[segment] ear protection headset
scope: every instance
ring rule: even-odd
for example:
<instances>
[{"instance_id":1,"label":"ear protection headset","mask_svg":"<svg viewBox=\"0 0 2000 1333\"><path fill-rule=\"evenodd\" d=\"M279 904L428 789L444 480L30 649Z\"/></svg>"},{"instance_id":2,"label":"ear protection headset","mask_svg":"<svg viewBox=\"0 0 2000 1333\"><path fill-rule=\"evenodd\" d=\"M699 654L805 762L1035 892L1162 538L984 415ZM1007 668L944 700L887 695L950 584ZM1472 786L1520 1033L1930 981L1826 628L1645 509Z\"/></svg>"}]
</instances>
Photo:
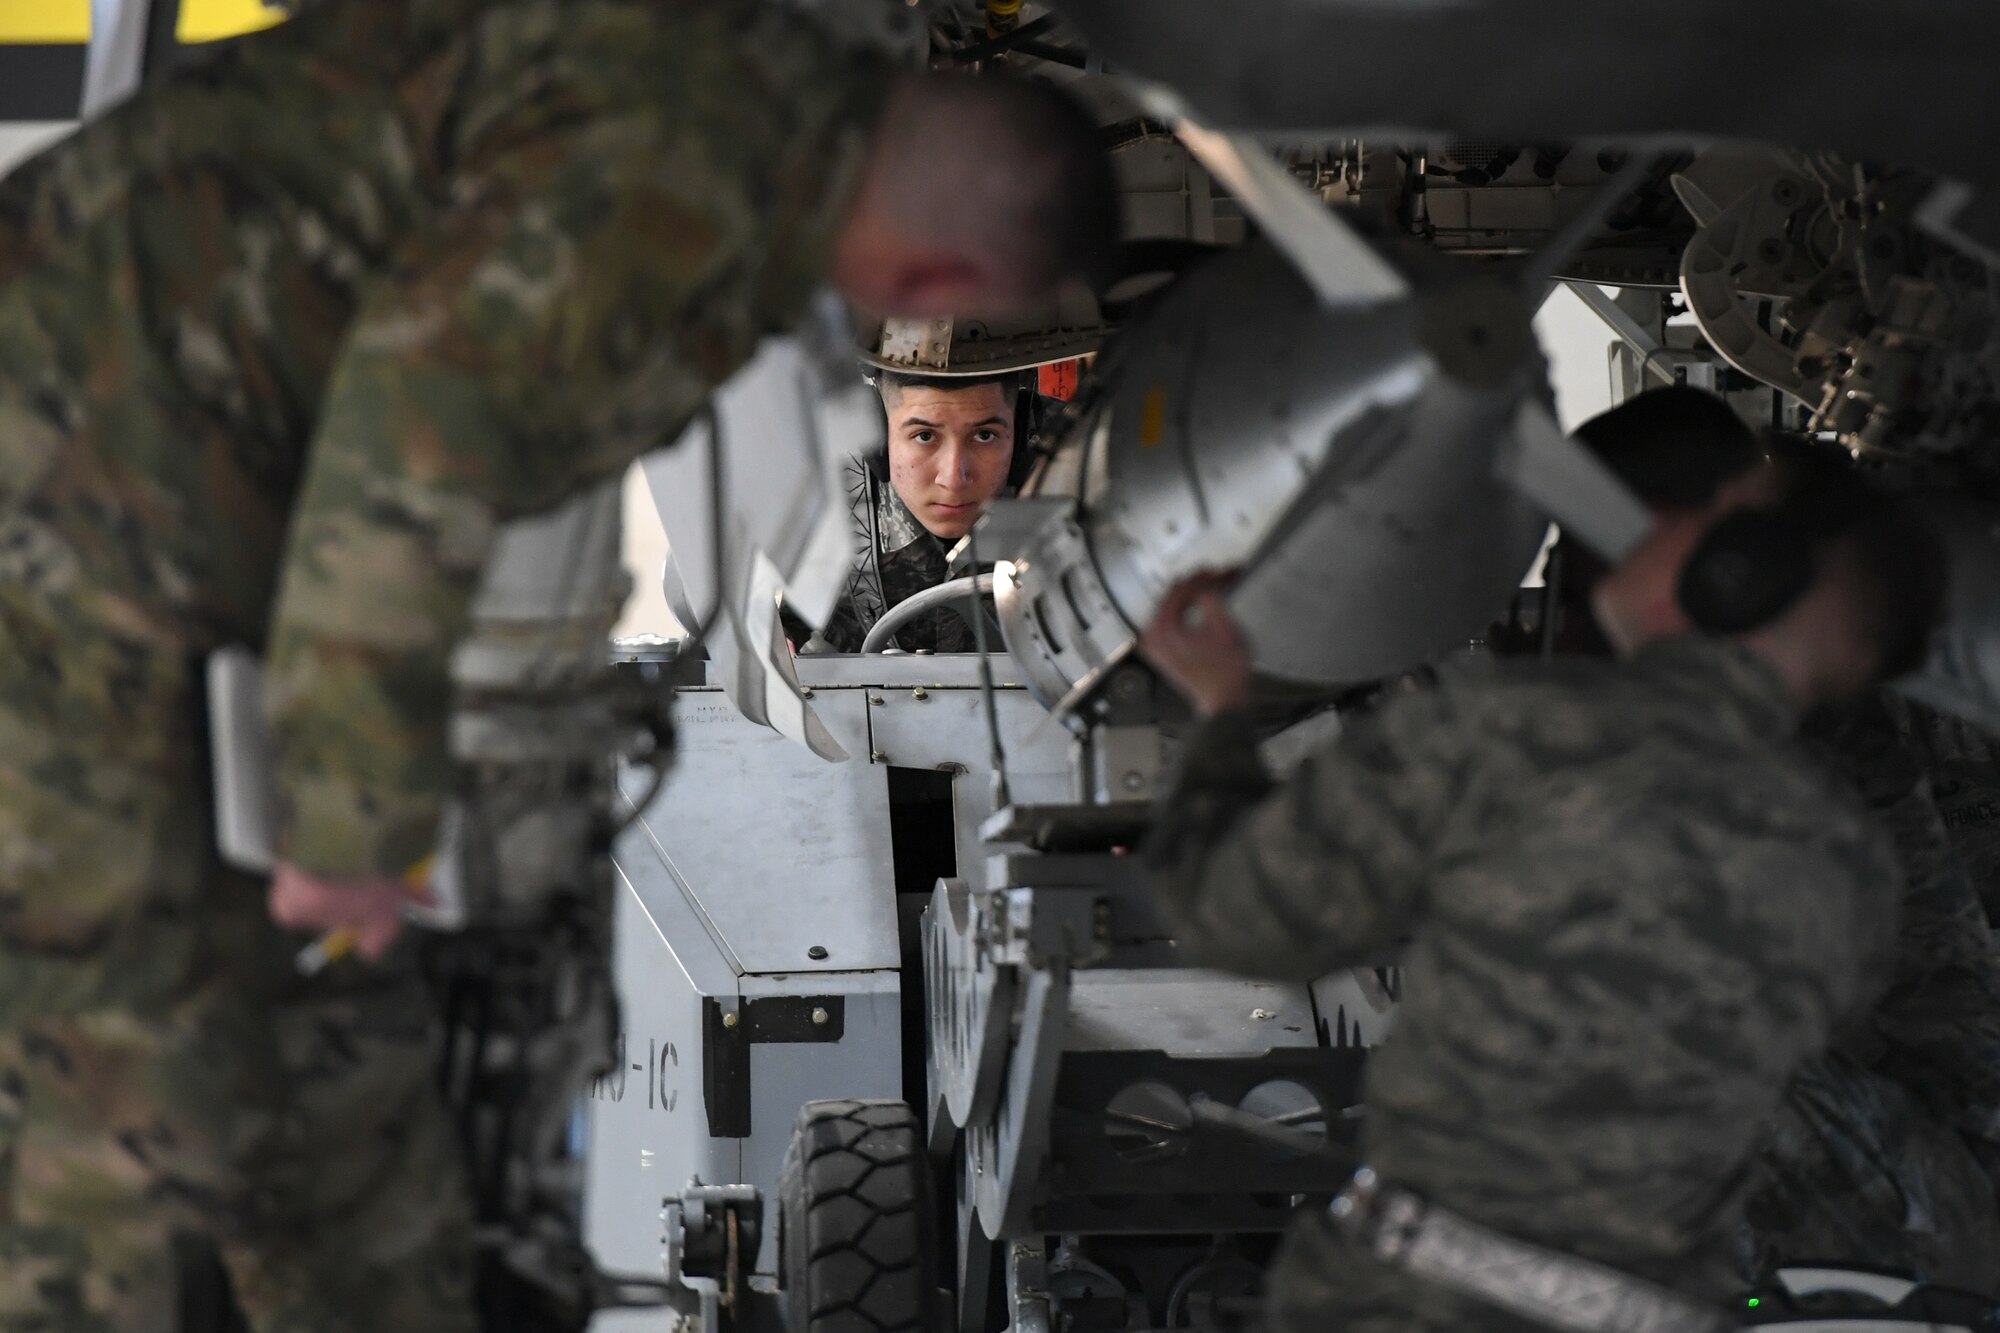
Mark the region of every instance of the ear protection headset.
<instances>
[{"instance_id":1,"label":"ear protection headset","mask_svg":"<svg viewBox=\"0 0 2000 1333\"><path fill-rule=\"evenodd\" d=\"M1677 584L1678 605L1697 628L1716 634L1741 634L1776 622L1802 598L1819 576L1820 550L1862 515L1869 502L1869 491L1843 465L1819 462L1799 466L1789 493L1775 506L1737 510L1720 519L1705 533L1687 559Z\"/></svg>"},{"instance_id":2,"label":"ear protection headset","mask_svg":"<svg viewBox=\"0 0 2000 1333\"><path fill-rule=\"evenodd\" d=\"M1034 374L1031 370L1019 372L1019 382L1014 398L1013 427L1013 446L1004 488L1010 493L1017 491L1047 451L1041 442L1041 428L1053 406L1059 409L1061 401L1044 398L1037 390ZM880 478L888 476L886 452L874 451L864 458L864 464ZM869 385L880 387L880 370L864 365L863 378Z\"/></svg>"}]
</instances>

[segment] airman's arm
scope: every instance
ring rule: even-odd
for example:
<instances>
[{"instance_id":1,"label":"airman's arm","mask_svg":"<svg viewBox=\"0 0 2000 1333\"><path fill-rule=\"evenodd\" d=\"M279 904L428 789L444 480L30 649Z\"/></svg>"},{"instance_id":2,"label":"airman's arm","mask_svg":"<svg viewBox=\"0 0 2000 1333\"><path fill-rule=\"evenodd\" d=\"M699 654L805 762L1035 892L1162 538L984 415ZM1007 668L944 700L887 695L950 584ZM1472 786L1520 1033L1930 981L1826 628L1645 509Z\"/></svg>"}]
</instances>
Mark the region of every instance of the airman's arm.
<instances>
[{"instance_id":1,"label":"airman's arm","mask_svg":"<svg viewBox=\"0 0 2000 1333\"><path fill-rule=\"evenodd\" d=\"M777 38L693 53L690 73L658 68L637 74L691 104L715 103L714 114L665 114L630 89L598 93L595 68L574 89L548 88L536 96L537 132L486 131L492 157L460 174L464 198L400 257L397 277L366 306L332 378L298 505L269 648L268 704L277 741L285 859L320 877L397 876L428 851L456 777L448 748L449 664L498 523L547 508L676 436L713 387L746 359L758 337L792 321L819 280L881 92L818 56L821 85L769 88ZM811 51L790 63L812 69Z\"/></svg>"},{"instance_id":2,"label":"airman's arm","mask_svg":"<svg viewBox=\"0 0 2000 1333\"><path fill-rule=\"evenodd\" d=\"M1274 785L1257 751L1253 731L1242 714L1225 712L1206 721L1188 740L1178 783L1159 811L1145 854L1188 961L1264 976L1306 979L1361 961L1404 938L1422 912L1427 860L1452 806L1462 767L1462 727L1439 692L1399 695L1352 725L1337 743L1307 761L1285 782Z\"/></svg>"}]
</instances>

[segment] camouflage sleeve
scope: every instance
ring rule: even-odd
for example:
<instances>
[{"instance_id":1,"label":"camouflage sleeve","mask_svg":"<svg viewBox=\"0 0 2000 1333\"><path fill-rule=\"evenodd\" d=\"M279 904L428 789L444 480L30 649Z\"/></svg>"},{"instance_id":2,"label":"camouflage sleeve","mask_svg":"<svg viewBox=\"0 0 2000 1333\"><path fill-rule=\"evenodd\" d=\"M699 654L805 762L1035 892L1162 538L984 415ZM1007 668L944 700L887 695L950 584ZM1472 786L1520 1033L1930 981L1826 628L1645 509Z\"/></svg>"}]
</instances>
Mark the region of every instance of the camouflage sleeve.
<instances>
[{"instance_id":1,"label":"camouflage sleeve","mask_svg":"<svg viewBox=\"0 0 2000 1333\"><path fill-rule=\"evenodd\" d=\"M1811 736L1828 762L1847 777L1864 798L1874 822L1894 849L1893 882L1899 893L1892 952L1880 960L1880 997L1857 1034L1844 1039L1850 1051L1929 1096L1962 1131L2000 1146L2000 955L1993 949L1978 892L1951 843L1918 754L1877 700L1837 720L1820 719Z\"/></svg>"},{"instance_id":2,"label":"camouflage sleeve","mask_svg":"<svg viewBox=\"0 0 2000 1333\"><path fill-rule=\"evenodd\" d=\"M1224 714L1205 722L1187 742L1177 783L1159 811L1144 855L1189 961L1265 976L1308 979L1359 961L1406 936L1421 913L1426 854L1451 807L1462 764L1464 730L1443 690L1427 690L1396 696L1349 727L1337 743L1307 761L1282 785L1274 785L1257 752L1254 733L1245 717Z\"/></svg>"},{"instance_id":3,"label":"camouflage sleeve","mask_svg":"<svg viewBox=\"0 0 2000 1333\"><path fill-rule=\"evenodd\" d=\"M570 80L520 81L540 126L480 121L488 152L455 174L456 205L398 256L397 275L362 311L330 383L295 517L269 647L268 706L277 743L285 857L320 876L396 875L427 853L455 776L447 745L448 665L498 521L546 508L677 434L713 387L746 359L758 336L790 324L819 280L887 79L841 62L796 22L758 19L751 7L687 6L671 44L647 28L598 33L599 50L569 53ZM639 25L662 22L651 6L621 6Z\"/></svg>"},{"instance_id":4,"label":"camouflage sleeve","mask_svg":"<svg viewBox=\"0 0 2000 1333\"><path fill-rule=\"evenodd\" d=\"M1922 1088L1962 1131L2000 1148L2000 955L1992 946L1981 901L1948 840L1941 818L1925 788L1920 788L1894 810L1883 812L1908 881L1904 892L1893 983L1876 1009L1872 1026L1883 1050L1879 1062L1911 1087Z\"/></svg>"}]
</instances>

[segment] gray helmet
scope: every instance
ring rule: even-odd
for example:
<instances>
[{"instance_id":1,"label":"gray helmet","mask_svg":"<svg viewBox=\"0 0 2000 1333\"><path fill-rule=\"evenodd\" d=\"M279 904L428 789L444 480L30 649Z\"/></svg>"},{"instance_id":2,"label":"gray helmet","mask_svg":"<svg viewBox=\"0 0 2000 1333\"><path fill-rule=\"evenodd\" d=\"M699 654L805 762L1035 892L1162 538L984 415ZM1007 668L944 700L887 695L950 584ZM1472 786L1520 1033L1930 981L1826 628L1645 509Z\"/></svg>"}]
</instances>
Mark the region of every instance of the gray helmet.
<instances>
[{"instance_id":1,"label":"gray helmet","mask_svg":"<svg viewBox=\"0 0 2000 1333\"><path fill-rule=\"evenodd\" d=\"M892 319L861 330L861 361L874 368L925 376L990 377L1068 360L1097 351L1111 330L1094 296L1079 287L1032 311L1010 320Z\"/></svg>"}]
</instances>

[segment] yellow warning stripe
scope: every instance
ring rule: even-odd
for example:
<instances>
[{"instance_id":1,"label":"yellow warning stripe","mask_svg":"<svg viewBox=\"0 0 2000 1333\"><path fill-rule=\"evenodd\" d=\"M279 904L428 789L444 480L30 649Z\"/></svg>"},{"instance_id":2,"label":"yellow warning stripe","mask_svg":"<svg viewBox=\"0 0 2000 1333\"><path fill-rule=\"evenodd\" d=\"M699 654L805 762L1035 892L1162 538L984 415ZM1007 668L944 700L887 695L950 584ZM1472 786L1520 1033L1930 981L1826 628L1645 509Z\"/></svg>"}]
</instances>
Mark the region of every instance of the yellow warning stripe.
<instances>
[{"instance_id":1,"label":"yellow warning stripe","mask_svg":"<svg viewBox=\"0 0 2000 1333\"><path fill-rule=\"evenodd\" d=\"M87 41L90 30L90 0L0 0L0 44L80 44Z\"/></svg>"},{"instance_id":2,"label":"yellow warning stripe","mask_svg":"<svg viewBox=\"0 0 2000 1333\"><path fill-rule=\"evenodd\" d=\"M177 29L177 40L185 45L224 39L276 26L287 17L284 11L261 0L182 0Z\"/></svg>"},{"instance_id":3,"label":"yellow warning stripe","mask_svg":"<svg viewBox=\"0 0 2000 1333\"><path fill-rule=\"evenodd\" d=\"M91 29L90 0L0 0L0 44L82 44L88 42ZM286 19L286 12L261 0L182 0L177 25L176 39L185 44L196 44L229 38L272 27Z\"/></svg>"}]
</instances>

